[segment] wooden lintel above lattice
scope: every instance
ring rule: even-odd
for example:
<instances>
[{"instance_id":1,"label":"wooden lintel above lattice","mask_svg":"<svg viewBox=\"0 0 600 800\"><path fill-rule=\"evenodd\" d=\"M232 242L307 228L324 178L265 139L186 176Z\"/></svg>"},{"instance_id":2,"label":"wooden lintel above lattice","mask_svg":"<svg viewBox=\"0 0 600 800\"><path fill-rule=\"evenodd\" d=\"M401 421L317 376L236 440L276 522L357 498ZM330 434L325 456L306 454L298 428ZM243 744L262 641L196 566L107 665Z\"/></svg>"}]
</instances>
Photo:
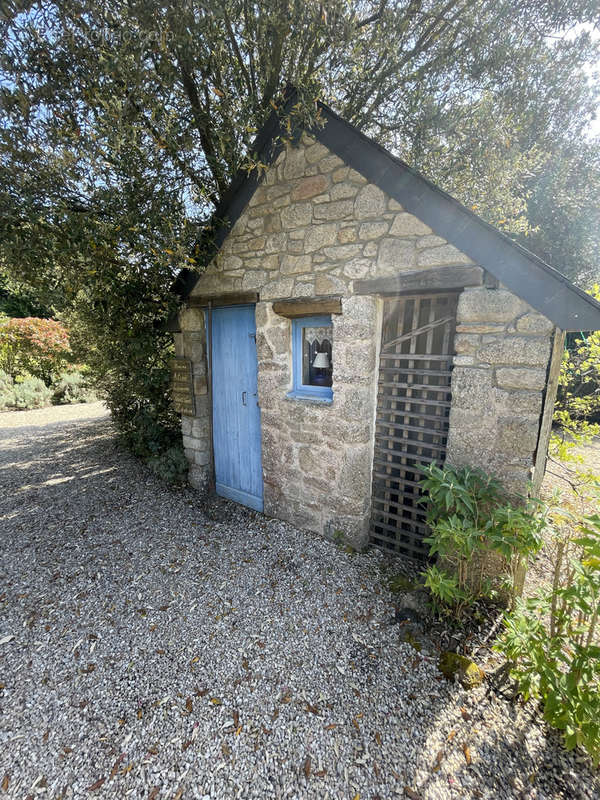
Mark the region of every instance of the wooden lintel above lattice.
<instances>
[{"instance_id":1,"label":"wooden lintel above lattice","mask_svg":"<svg viewBox=\"0 0 600 800\"><path fill-rule=\"evenodd\" d=\"M459 290L465 287L478 286L483 285L484 272L482 268L474 265L459 265L398 273L392 276L356 281L354 283L354 290L356 294L371 294L394 295L412 292L425 293L437 291L444 291Z\"/></svg>"}]
</instances>

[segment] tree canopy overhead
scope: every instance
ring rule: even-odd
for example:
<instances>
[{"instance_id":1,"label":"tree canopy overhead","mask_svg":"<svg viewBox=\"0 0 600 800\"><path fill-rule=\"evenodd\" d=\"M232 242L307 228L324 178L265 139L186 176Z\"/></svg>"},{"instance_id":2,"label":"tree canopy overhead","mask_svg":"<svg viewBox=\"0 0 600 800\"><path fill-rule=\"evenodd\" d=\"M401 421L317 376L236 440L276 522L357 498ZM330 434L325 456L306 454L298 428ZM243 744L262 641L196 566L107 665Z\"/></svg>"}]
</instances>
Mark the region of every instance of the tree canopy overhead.
<instances>
[{"instance_id":1,"label":"tree canopy overhead","mask_svg":"<svg viewBox=\"0 0 600 800\"><path fill-rule=\"evenodd\" d=\"M158 331L175 304L168 290L179 267L195 265L193 242L237 170L255 164L251 143L270 112L281 109L282 90L289 82L301 90L297 113L311 121L319 97L349 121L415 166L486 218L586 285L599 268L600 145L584 136L598 105L598 87L589 66L600 58L599 40L592 35L600 22L597 0L274 0L219 0L170 2L106 0L18 0L0 19L0 264L5 273L36 291L39 297L69 313L118 413L128 420L154 404L149 416L167 418L164 368L169 338Z\"/></svg>"},{"instance_id":2,"label":"tree canopy overhead","mask_svg":"<svg viewBox=\"0 0 600 800\"><path fill-rule=\"evenodd\" d=\"M98 222L124 217L118 244L147 252L165 249L164 237L180 243L187 223L206 216L222 196L234 172L251 157L251 142L288 82L303 88L306 107L319 96L349 121L451 187L497 224L508 215L497 213L498 197L488 206L485 195L503 185L507 206L519 216L515 231L530 225L523 208L528 182L557 145L580 140L597 106L597 91L584 67L600 57L590 30L600 17L596 0L503 0L330 0L326 2L288 0L254 3L244 0L175 3L63 0L35 4L6 22L0 59L3 113L0 200L7 214L2 232L10 241L25 219L36 228L27 234L28 252L38 249L57 222L46 214L77 215L75 229L87 240L81 217ZM171 223L158 236L154 219L167 211ZM465 143L472 150L467 164L460 152ZM577 24L578 35L566 35ZM460 170L461 182L451 179Z\"/></svg>"}]
</instances>

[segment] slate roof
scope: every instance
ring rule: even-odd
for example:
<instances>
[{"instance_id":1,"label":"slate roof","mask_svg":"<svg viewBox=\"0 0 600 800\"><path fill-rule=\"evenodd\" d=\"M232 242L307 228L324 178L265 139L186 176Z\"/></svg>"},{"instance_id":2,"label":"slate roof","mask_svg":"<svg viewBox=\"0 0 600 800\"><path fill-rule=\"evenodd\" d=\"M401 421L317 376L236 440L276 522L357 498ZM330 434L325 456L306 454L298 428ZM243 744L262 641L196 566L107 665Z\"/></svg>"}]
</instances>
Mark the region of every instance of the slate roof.
<instances>
[{"instance_id":1,"label":"slate roof","mask_svg":"<svg viewBox=\"0 0 600 800\"><path fill-rule=\"evenodd\" d=\"M364 135L325 105L319 104L326 125L307 132L347 164L400 203L403 207L489 272L509 289L565 331L600 330L600 303L576 286L557 270L486 222L404 162ZM211 250L216 252L248 203L260 182L257 173L240 172L233 180L222 202L213 215L213 224L207 227L211 232ZM253 149L263 163L270 164L276 159L283 146L280 140L281 129L277 115L273 112L255 141ZM174 289L183 300L190 294L199 277L198 273L184 269L177 278ZM293 92L288 97L286 105L290 108L297 98Z\"/></svg>"}]
</instances>

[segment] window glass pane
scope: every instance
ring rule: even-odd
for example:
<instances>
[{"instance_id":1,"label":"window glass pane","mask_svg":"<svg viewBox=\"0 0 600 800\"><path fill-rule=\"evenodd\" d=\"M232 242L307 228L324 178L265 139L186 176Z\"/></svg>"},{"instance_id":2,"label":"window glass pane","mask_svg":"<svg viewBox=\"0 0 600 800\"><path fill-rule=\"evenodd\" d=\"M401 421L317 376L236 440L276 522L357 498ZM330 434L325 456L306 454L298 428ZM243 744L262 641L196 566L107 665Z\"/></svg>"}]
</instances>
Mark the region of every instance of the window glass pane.
<instances>
[{"instance_id":1,"label":"window glass pane","mask_svg":"<svg viewBox=\"0 0 600 800\"><path fill-rule=\"evenodd\" d=\"M302 385L332 387L332 353L333 325L315 327L306 325L302 329Z\"/></svg>"}]
</instances>

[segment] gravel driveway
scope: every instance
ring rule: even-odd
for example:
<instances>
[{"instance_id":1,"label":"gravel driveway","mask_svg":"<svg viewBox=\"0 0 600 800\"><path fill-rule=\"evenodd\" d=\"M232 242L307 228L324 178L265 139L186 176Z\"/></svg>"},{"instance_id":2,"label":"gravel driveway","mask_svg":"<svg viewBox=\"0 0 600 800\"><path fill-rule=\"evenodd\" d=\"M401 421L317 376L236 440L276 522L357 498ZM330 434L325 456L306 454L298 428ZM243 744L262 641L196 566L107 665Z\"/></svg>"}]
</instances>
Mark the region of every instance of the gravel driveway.
<instances>
[{"instance_id":1,"label":"gravel driveway","mask_svg":"<svg viewBox=\"0 0 600 800\"><path fill-rule=\"evenodd\" d=\"M169 491L136 462L116 448L111 425L100 406L80 408L79 419L56 421L63 409L0 415L0 798L348 798L567 798L598 797L599 785L583 759L562 752L557 735L546 730L532 706L512 706L485 687L469 692L447 682L437 673L435 653L417 652L402 640L402 627L393 623L394 600L385 587L383 557L376 553L352 556L321 539L221 500L202 505L192 491Z\"/></svg>"}]
</instances>

